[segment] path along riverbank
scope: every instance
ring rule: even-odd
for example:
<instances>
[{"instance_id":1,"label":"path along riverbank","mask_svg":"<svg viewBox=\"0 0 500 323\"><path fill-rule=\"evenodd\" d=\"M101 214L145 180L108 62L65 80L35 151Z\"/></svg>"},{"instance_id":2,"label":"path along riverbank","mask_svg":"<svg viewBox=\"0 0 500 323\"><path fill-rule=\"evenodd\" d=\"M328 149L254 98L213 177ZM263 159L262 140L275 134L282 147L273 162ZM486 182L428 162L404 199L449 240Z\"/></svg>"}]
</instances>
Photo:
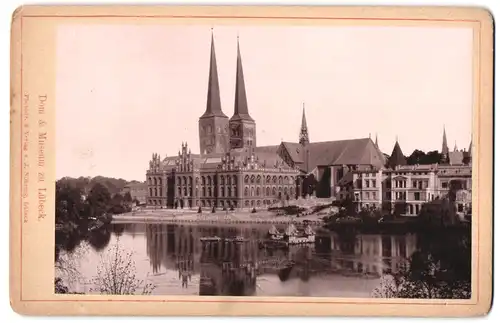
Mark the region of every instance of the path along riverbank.
<instances>
[{"instance_id":1,"label":"path along riverbank","mask_svg":"<svg viewBox=\"0 0 500 323\"><path fill-rule=\"evenodd\" d=\"M260 211L256 213L236 211L227 212L221 211L214 213L207 211L200 214L195 211L159 210L147 210L143 211L133 212L113 216L112 223L149 222L176 223L182 224L187 223L214 224L224 223L225 224L290 224L288 223L300 224L307 220L312 225L323 225L324 223L320 216L316 215L310 215L298 217L292 216L277 216L275 213L267 211Z\"/></svg>"}]
</instances>

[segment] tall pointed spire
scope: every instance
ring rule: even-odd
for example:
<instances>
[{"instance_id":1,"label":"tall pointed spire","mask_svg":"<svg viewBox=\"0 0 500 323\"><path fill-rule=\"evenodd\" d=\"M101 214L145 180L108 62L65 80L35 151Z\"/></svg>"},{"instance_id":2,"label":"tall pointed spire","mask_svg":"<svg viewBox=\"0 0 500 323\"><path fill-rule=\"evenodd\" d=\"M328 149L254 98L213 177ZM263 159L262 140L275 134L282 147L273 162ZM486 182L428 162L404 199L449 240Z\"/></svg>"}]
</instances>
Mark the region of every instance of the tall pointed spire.
<instances>
[{"instance_id":1,"label":"tall pointed spire","mask_svg":"<svg viewBox=\"0 0 500 323\"><path fill-rule=\"evenodd\" d=\"M243 120L254 121L249 114L246 93L242 63L239 41L239 35L237 38L237 63L236 80L235 97L234 114L231 118L231 120Z\"/></svg>"},{"instance_id":2,"label":"tall pointed spire","mask_svg":"<svg viewBox=\"0 0 500 323\"><path fill-rule=\"evenodd\" d=\"M458 151L458 149L456 141L455 142L454 150L455 152Z\"/></svg>"},{"instance_id":3,"label":"tall pointed spire","mask_svg":"<svg viewBox=\"0 0 500 323\"><path fill-rule=\"evenodd\" d=\"M299 138L299 142L301 145L305 145L309 143L308 129L307 126L305 111L305 105L303 102L303 112L302 117L301 128Z\"/></svg>"},{"instance_id":4,"label":"tall pointed spire","mask_svg":"<svg viewBox=\"0 0 500 323\"><path fill-rule=\"evenodd\" d=\"M447 139L446 134L445 127L443 124L443 132L442 147L441 154L446 155L450 154L449 153L449 151L447 143Z\"/></svg>"},{"instance_id":5,"label":"tall pointed spire","mask_svg":"<svg viewBox=\"0 0 500 323\"><path fill-rule=\"evenodd\" d=\"M222 111L221 106L220 93L218 75L216 57L215 50L213 32L212 28L211 41L211 51L210 58L209 77L207 99L207 104L205 113L201 117L201 118L214 116L227 117Z\"/></svg>"},{"instance_id":6,"label":"tall pointed spire","mask_svg":"<svg viewBox=\"0 0 500 323\"><path fill-rule=\"evenodd\" d=\"M376 134L375 142L375 146L378 148L379 148L378 143L378 134Z\"/></svg>"},{"instance_id":7,"label":"tall pointed spire","mask_svg":"<svg viewBox=\"0 0 500 323\"><path fill-rule=\"evenodd\" d=\"M232 149L241 148L249 148L248 151L253 151L256 146L256 124L249 114L246 93L244 78L241 55L240 50L239 37L238 35L237 44L237 62L235 94L234 114L229 121L230 133L230 146Z\"/></svg>"}]
</instances>

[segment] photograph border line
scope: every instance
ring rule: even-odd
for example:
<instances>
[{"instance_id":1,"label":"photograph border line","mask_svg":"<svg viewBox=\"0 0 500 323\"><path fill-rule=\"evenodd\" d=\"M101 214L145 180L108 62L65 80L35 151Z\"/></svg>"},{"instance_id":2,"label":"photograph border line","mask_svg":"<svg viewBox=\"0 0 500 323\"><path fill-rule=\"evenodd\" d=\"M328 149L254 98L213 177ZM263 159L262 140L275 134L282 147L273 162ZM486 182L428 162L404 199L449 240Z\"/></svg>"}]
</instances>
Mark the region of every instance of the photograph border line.
<instances>
[{"instance_id":1,"label":"photograph border line","mask_svg":"<svg viewBox=\"0 0 500 323\"><path fill-rule=\"evenodd\" d=\"M336 301L332 300L328 301L307 301L297 300L283 301L253 300L223 300L219 299L215 300L209 299L204 300L196 299L191 300L185 299L88 299L81 298L75 299L52 299L23 299L22 295L23 289L22 273L23 273L23 217L21 213L20 219L21 223L20 228L20 302L140 302L163 303L242 303L287 304L331 304L372 305L462 305L470 306L479 304L479 265L480 235L477 236L476 274L475 295L475 303L465 302L456 303L449 300L428 300L423 302L405 301L401 302L395 301L361 303L354 298L353 301ZM478 44L477 55L481 58L481 47L482 21L477 19L461 19L427 18L355 17L287 16L248 16L214 15L111 15L35 15L25 15L21 14L20 19L20 54L21 58L20 69L20 93L23 93L23 18L160 18L183 19L243 19L296 20L345 20L384 21L418 21L441 22L466 22L479 24L478 36ZM481 95L481 77L479 77L478 84L478 93L476 101L480 101ZM22 100L20 100L20 119L22 124L23 117ZM478 59L478 75L481 76L481 59ZM481 103L477 102L479 115L481 117ZM21 174L20 178L21 182L21 197L22 195L22 167L20 167ZM480 143L481 137L479 134L477 149L480 149ZM21 166L23 163L23 153L21 149ZM479 221L480 217L477 217L477 227L479 227ZM21 200L20 210L22 214L22 198ZM170 295L162 295L162 297L170 297ZM479 176L475 179L479 183ZM480 206L480 202L478 205L478 214ZM478 172L480 163L477 164ZM480 190L478 193L478 201L480 194Z\"/></svg>"}]
</instances>

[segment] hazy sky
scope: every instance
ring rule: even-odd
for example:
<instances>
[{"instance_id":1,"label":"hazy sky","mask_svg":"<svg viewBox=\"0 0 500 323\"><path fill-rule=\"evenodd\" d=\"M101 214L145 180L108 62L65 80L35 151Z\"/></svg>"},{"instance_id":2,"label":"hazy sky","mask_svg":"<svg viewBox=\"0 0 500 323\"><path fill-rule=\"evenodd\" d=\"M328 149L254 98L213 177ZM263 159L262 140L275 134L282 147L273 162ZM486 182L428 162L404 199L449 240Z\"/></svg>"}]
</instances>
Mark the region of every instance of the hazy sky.
<instances>
[{"instance_id":1,"label":"hazy sky","mask_svg":"<svg viewBox=\"0 0 500 323\"><path fill-rule=\"evenodd\" d=\"M456 142L459 148L468 148L471 138L473 93L472 84L472 28L382 27L355 27L213 26L223 111L229 118L233 114L236 67L236 42L239 37L250 114L257 122L257 145L279 144L281 140L298 142L303 102L305 102L310 141L320 141L359 138L378 135L379 145L383 152L390 154L397 136L404 153L408 155L415 149L440 150L443 128L445 124L450 150ZM133 25L89 25L69 24L61 26L58 33L57 64L57 123L56 162L57 176L107 176L143 180L152 153L157 151L162 157L176 155L183 141L187 142L194 153L199 151L198 118L206 109L211 26Z\"/></svg>"}]
</instances>

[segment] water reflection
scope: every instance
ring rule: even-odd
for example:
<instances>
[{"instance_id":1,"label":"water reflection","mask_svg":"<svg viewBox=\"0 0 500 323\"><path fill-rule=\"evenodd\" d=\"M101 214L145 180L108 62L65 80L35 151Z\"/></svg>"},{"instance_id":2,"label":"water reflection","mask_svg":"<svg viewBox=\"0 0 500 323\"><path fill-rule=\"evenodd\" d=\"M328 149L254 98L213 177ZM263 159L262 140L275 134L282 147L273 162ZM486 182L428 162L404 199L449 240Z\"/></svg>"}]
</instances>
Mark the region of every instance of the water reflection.
<instances>
[{"instance_id":1,"label":"water reflection","mask_svg":"<svg viewBox=\"0 0 500 323\"><path fill-rule=\"evenodd\" d=\"M151 279L158 287L153 294L167 295L184 294L240 296L319 296L342 297L370 297L370 292L378 285L379 279L384 273L395 272L399 264L409 257L417 249L417 238L414 234L400 235L393 235L338 233L317 229L316 243L308 246L294 246L278 249L260 248L258 241L266 236L269 227L264 225L252 227L234 226L211 226L162 224L129 223L125 224L115 224L92 233L87 240L92 247L91 255L82 261L81 267L84 275L90 276L94 273L99 261L98 256L112 246L111 241L116 241L118 237L123 248L133 250L139 278ZM223 238L241 236L245 238L245 242L201 242L200 237L216 236Z\"/></svg>"},{"instance_id":2,"label":"water reflection","mask_svg":"<svg viewBox=\"0 0 500 323\"><path fill-rule=\"evenodd\" d=\"M297 279L307 283L312 276L337 275L364 278L377 278L385 273L396 271L398 265L412 254L416 249L416 235L390 236L381 235L349 234L345 235L329 232L319 232L314 246L293 246L283 249L259 249L258 240L265 237L268 228L229 227L150 224L145 226L147 253L154 274L165 270L177 270L182 287L186 288L194 273L199 274L199 295L216 295L245 296L255 295L257 277L263 275L276 275L281 282ZM214 235L228 239L238 234L248 240L242 242L202 242L199 238Z\"/></svg>"}]
</instances>

